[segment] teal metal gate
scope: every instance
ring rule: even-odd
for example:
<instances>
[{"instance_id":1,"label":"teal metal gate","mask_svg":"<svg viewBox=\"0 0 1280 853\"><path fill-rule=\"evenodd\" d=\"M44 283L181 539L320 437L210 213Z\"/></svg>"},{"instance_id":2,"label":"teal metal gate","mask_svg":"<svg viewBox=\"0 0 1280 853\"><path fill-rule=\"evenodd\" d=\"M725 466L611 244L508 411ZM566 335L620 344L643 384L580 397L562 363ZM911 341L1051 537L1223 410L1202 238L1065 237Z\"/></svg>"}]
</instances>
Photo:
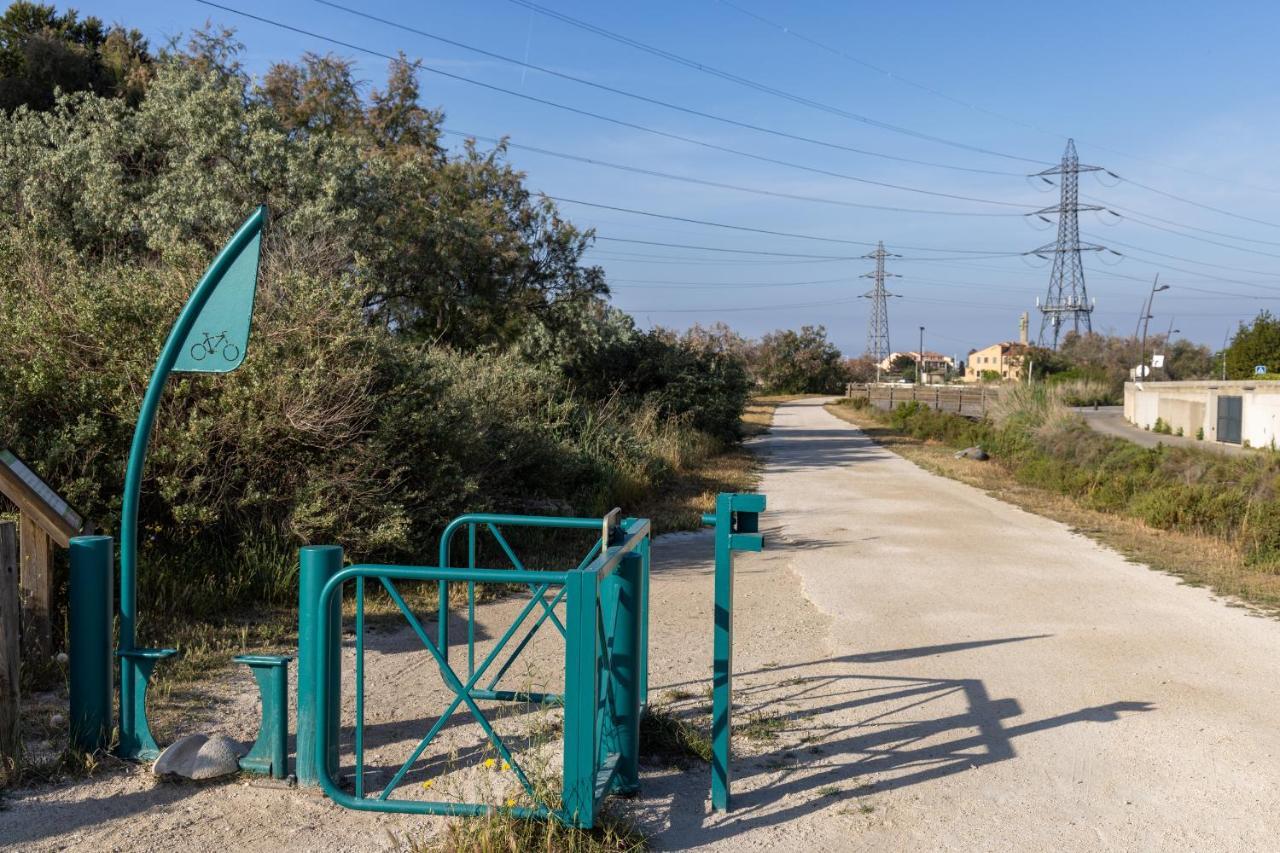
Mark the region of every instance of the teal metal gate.
<instances>
[{"instance_id":1,"label":"teal metal gate","mask_svg":"<svg viewBox=\"0 0 1280 853\"><path fill-rule=\"evenodd\" d=\"M647 626L650 525L646 519L616 520L616 511L602 520L498 515L468 515L451 522L441 542L441 567L357 565L341 569L341 551L332 545L304 550L299 636L298 780L318 784L334 802L353 809L447 815L477 815L502 810L519 817L553 818L584 828L593 826L601 801L610 792L632 793L639 788L639 721L647 699ZM364 588L367 580L382 586L438 668L444 682L454 697L386 786L370 797L364 789ZM531 805L427 801L392 796L454 713L464 705L521 785ZM564 711L563 785L559 802L546 802L478 704L488 699L562 704ZM568 571L531 571L525 568L501 531L506 526L601 530L601 537L576 568ZM354 786L350 792L338 784L339 605L345 584L354 584L355 622ZM498 681L547 621L565 637L565 683L561 693L531 693L496 690ZM475 661L475 587L485 583L528 586L532 596L482 660ZM439 630L433 640L405 601L397 582L428 581L440 584ZM449 585L467 585L467 662L463 675L449 661ZM476 566L477 538L482 531L492 535L513 565L509 570ZM453 535L467 529L468 566L447 566ZM533 613L539 614L509 653L507 648ZM323 574L322 584L306 574ZM555 610L563 602L563 621Z\"/></svg>"}]
</instances>

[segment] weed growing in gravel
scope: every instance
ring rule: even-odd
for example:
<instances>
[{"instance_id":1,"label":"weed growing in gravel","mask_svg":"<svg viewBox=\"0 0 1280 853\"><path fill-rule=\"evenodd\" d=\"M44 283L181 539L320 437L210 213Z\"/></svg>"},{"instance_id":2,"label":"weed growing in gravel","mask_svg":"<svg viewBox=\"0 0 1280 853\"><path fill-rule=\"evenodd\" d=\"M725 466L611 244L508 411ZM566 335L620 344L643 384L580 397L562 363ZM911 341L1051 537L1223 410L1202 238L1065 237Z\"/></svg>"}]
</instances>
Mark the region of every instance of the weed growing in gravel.
<instances>
[{"instance_id":1,"label":"weed growing in gravel","mask_svg":"<svg viewBox=\"0 0 1280 853\"><path fill-rule=\"evenodd\" d=\"M669 766L682 766L690 760L709 762L713 753L709 731L661 706L650 706L641 721L640 732L640 753L643 760Z\"/></svg>"},{"instance_id":2,"label":"weed growing in gravel","mask_svg":"<svg viewBox=\"0 0 1280 853\"><path fill-rule=\"evenodd\" d=\"M749 715L743 723L736 727L738 734L753 742L766 742L776 740L780 733L785 730L785 721L782 717L762 712L757 712Z\"/></svg>"}]
</instances>

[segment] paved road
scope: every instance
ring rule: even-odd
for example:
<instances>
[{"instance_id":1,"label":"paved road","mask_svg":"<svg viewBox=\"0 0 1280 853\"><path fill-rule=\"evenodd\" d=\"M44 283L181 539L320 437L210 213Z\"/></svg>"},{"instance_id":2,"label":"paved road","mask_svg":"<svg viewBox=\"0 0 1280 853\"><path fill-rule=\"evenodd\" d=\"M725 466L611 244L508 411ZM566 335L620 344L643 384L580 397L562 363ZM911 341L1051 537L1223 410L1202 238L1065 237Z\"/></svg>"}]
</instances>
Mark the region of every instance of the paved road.
<instances>
[{"instance_id":1,"label":"paved road","mask_svg":"<svg viewBox=\"0 0 1280 853\"><path fill-rule=\"evenodd\" d=\"M1090 407L1078 407L1074 410L1082 415L1091 428L1098 432L1121 438L1145 447L1154 447L1158 445L1194 447L1234 455L1243 455L1254 454L1257 450L1236 445L1195 439L1194 437L1165 435L1141 429L1124 419L1123 406L1104 406L1097 409Z\"/></svg>"},{"instance_id":2,"label":"paved road","mask_svg":"<svg viewBox=\"0 0 1280 853\"><path fill-rule=\"evenodd\" d=\"M857 430L808 400L780 406L773 431L763 444L768 460L762 491L805 595L829 618L826 700L819 718L842 734L829 741L842 769L831 778L872 785L885 821L826 839L835 849L1074 850L1275 850L1280 845L1280 626L1127 560L1061 525L1003 503L965 485L932 475L871 443Z\"/></svg>"}]
</instances>

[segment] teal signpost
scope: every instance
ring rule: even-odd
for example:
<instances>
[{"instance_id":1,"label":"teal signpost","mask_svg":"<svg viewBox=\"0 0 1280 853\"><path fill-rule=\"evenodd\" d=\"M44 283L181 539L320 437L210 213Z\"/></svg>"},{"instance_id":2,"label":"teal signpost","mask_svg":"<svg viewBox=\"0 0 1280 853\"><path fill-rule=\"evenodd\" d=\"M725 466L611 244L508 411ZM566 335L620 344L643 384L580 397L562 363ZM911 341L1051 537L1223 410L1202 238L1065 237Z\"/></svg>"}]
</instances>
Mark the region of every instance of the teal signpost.
<instances>
[{"instance_id":1,"label":"teal signpost","mask_svg":"<svg viewBox=\"0 0 1280 853\"><path fill-rule=\"evenodd\" d=\"M730 807L730 752L732 696L733 597L733 554L737 551L762 551L763 539L759 532L759 514L765 510L766 498L760 494L721 493L717 497L715 513L702 516L703 525L714 525L715 537L712 728L712 809L727 812Z\"/></svg>"},{"instance_id":2,"label":"teal signpost","mask_svg":"<svg viewBox=\"0 0 1280 853\"><path fill-rule=\"evenodd\" d=\"M152 759L160 752L147 723L145 704L146 691L151 672L160 661L176 653L173 649L138 649L135 644L137 617L137 526L140 491L148 444L166 380L172 371L226 373L241 365L247 350L259 264L262 231L267 215L266 206L260 206L243 224L201 278L170 332L145 393L132 442L126 475L120 531L120 626L118 655L121 667L119 756L134 759Z\"/></svg>"}]
</instances>

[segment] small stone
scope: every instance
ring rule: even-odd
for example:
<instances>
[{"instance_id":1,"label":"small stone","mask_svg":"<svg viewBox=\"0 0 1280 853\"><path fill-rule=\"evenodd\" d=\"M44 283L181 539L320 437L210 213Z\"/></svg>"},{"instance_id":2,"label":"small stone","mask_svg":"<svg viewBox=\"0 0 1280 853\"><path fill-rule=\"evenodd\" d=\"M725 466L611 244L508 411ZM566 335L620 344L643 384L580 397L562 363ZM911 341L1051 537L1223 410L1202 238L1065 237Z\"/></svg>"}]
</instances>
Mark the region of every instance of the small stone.
<instances>
[{"instance_id":1,"label":"small stone","mask_svg":"<svg viewBox=\"0 0 1280 853\"><path fill-rule=\"evenodd\" d=\"M193 734L180 739L164 750L153 765L153 773L158 776L174 775L194 780L210 779L239 772L239 759L247 751L239 743L223 735L208 736L201 734Z\"/></svg>"},{"instance_id":2,"label":"small stone","mask_svg":"<svg viewBox=\"0 0 1280 853\"><path fill-rule=\"evenodd\" d=\"M968 458L983 462L989 458L988 454L983 450L981 446L973 446L957 452L954 455L955 458Z\"/></svg>"},{"instance_id":3,"label":"small stone","mask_svg":"<svg viewBox=\"0 0 1280 853\"><path fill-rule=\"evenodd\" d=\"M56 713L51 715L50 720L50 725L54 727L62 727L65 722L65 718L62 714Z\"/></svg>"},{"instance_id":4,"label":"small stone","mask_svg":"<svg viewBox=\"0 0 1280 853\"><path fill-rule=\"evenodd\" d=\"M58 664L62 665L66 665L68 663L69 659L68 655L64 652L60 652L55 655L55 660Z\"/></svg>"}]
</instances>

